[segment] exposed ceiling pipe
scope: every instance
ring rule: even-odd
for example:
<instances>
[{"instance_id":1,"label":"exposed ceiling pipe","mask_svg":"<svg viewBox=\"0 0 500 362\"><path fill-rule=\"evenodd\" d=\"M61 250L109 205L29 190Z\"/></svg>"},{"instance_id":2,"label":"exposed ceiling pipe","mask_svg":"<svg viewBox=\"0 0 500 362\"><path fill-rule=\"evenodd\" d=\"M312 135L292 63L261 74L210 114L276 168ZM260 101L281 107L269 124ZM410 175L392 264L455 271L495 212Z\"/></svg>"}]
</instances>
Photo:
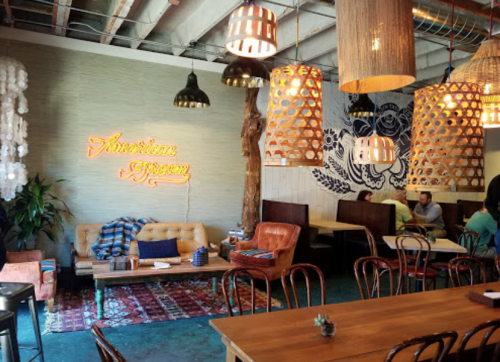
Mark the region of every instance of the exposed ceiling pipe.
<instances>
[{"instance_id":1,"label":"exposed ceiling pipe","mask_svg":"<svg viewBox=\"0 0 500 362\"><path fill-rule=\"evenodd\" d=\"M413 1L413 13L414 29L416 33L447 39L449 36L451 28L451 9L434 5L429 5L421 1ZM465 46L479 46L482 41L488 39L488 21L477 16L456 11L453 27L453 42ZM331 0L313 0L328 6L334 6Z\"/></svg>"}]
</instances>

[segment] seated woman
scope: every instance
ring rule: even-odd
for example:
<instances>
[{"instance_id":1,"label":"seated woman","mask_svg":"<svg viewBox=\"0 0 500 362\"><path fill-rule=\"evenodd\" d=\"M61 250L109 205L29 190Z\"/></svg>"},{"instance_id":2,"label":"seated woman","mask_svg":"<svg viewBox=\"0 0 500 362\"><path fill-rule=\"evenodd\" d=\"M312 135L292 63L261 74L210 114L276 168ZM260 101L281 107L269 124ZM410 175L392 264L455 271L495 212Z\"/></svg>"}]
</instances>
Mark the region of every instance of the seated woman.
<instances>
[{"instance_id":1,"label":"seated woman","mask_svg":"<svg viewBox=\"0 0 500 362\"><path fill-rule=\"evenodd\" d=\"M357 201L360 201L371 202L373 193L372 192L367 190L363 190L358 194Z\"/></svg>"},{"instance_id":2,"label":"seated woman","mask_svg":"<svg viewBox=\"0 0 500 362\"><path fill-rule=\"evenodd\" d=\"M475 212L467 223L466 228L472 231L478 232L480 235L480 240L474 254L475 257L490 258L495 258L497 254L495 247L489 247L488 245L491 240L497 229L497 224L496 222L488 211L483 205L482 210Z\"/></svg>"}]
</instances>

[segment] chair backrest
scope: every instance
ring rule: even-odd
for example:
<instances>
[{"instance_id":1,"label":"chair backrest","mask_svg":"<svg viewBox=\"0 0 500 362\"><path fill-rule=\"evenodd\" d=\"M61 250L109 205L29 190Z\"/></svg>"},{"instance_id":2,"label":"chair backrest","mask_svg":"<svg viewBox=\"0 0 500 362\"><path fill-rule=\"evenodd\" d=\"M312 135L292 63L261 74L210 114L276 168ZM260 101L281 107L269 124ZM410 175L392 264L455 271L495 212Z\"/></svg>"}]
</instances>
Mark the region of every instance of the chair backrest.
<instances>
[{"instance_id":1,"label":"chair backrest","mask_svg":"<svg viewBox=\"0 0 500 362\"><path fill-rule=\"evenodd\" d=\"M258 249L272 251L276 249L287 248L295 248L300 232L300 226L284 223L261 222L257 226L253 240L257 240Z\"/></svg>"},{"instance_id":2,"label":"chair backrest","mask_svg":"<svg viewBox=\"0 0 500 362\"><path fill-rule=\"evenodd\" d=\"M244 276L250 278L251 292L251 313L255 315L256 303L256 292L254 278L251 273L263 275L260 279L264 279L266 282L266 291L267 295L266 304L267 313L271 311L271 289L269 279L265 273L259 269L253 268L234 268L224 273L222 280L222 288L228 312L229 317L233 316L232 306L230 300L230 299L234 299L238 308L239 315L243 315L243 307L241 302L240 291L238 284L238 277ZM231 292L236 298L232 298Z\"/></svg>"},{"instance_id":3,"label":"chair backrest","mask_svg":"<svg viewBox=\"0 0 500 362\"><path fill-rule=\"evenodd\" d=\"M455 237L457 242L460 244L461 237L464 232L468 231L468 229L466 227L459 224L456 224L454 227Z\"/></svg>"},{"instance_id":4,"label":"chair backrest","mask_svg":"<svg viewBox=\"0 0 500 362\"><path fill-rule=\"evenodd\" d=\"M397 354L406 349L414 346L418 346L410 362L418 362L421 355L429 346L436 344L438 345L434 356L431 362L440 362L445 361L458 336L457 332L453 331L448 331L450 332L436 333L436 334L419 337L414 338L403 342L394 347L388 354L384 362L391 362Z\"/></svg>"},{"instance_id":5,"label":"chair backrest","mask_svg":"<svg viewBox=\"0 0 500 362\"><path fill-rule=\"evenodd\" d=\"M374 292L377 291L377 297L380 298L382 288L381 277L382 273L389 273L389 278L390 296L394 296L394 276L392 268L387 260L376 256L362 257L356 261L354 267L355 275L362 299L370 299L374 297ZM360 265L363 274L367 293L365 293L365 287L364 289L360 273ZM384 269L381 271L381 265L384 265ZM370 270L372 273L370 278L369 274ZM368 265L371 268L367 268Z\"/></svg>"},{"instance_id":6,"label":"chair backrest","mask_svg":"<svg viewBox=\"0 0 500 362\"><path fill-rule=\"evenodd\" d=\"M395 235L395 224L396 216L395 205L360 201L344 200L339 200L338 204L337 221L347 223L358 225L363 225L371 231L375 238L375 240L382 241L382 237L386 235ZM364 237L361 230L360 232L351 231L349 235L355 237Z\"/></svg>"},{"instance_id":7,"label":"chair backrest","mask_svg":"<svg viewBox=\"0 0 500 362\"><path fill-rule=\"evenodd\" d=\"M479 244L480 238L480 234L477 232L469 230L460 226L461 225L456 225L457 235L457 240L458 244L467 249L469 256L474 256L476 249Z\"/></svg>"},{"instance_id":8,"label":"chair backrest","mask_svg":"<svg viewBox=\"0 0 500 362\"><path fill-rule=\"evenodd\" d=\"M487 283L487 278L486 269L480 260L467 256L465 257L458 257L451 260L448 265L448 271L453 287L459 287L463 285L461 275L468 275L468 278L470 285L478 284L478 280L481 283ZM476 279L476 274L478 276Z\"/></svg>"},{"instance_id":9,"label":"chair backrest","mask_svg":"<svg viewBox=\"0 0 500 362\"><path fill-rule=\"evenodd\" d=\"M480 201L459 200L456 202L463 205L463 212L464 218L470 218L475 212L480 211L483 207L483 203L484 202Z\"/></svg>"},{"instance_id":10,"label":"chair backrest","mask_svg":"<svg viewBox=\"0 0 500 362\"><path fill-rule=\"evenodd\" d=\"M456 351L456 362L470 361L470 357L466 358L465 353L466 347L471 338L480 332L485 331L485 333L477 350L476 355L476 362L486 362L485 355L485 348L494 332L500 328L500 319L490 321L480 324L466 332ZM500 362L500 338L496 345L490 362Z\"/></svg>"},{"instance_id":11,"label":"chair backrest","mask_svg":"<svg viewBox=\"0 0 500 362\"><path fill-rule=\"evenodd\" d=\"M309 212L307 204L300 204L280 202L268 200L263 200L262 207L262 222L286 223L296 225L301 228L297 243L296 249L294 257L294 262L299 262L307 260L307 252L310 247L310 243L311 239L309 221Z\"/></svg>"},{"instance_id":12,"label":"chair backrest","mask_svg":"<svg viewBox=\"0 0 500 362\"><path fill-rule=\"evenodd\" d=\"M372 256L378 256L378 249L377 247L375 238L371 232L368 228L365 228L365 232L366 234L370 252L371 257Z\"/></svg>"},{"instance_id":13,"label":"chair backrest","mask_svg":"<svg viewBox=\"0 0 500 362\"><path fill-rule=\"evenodd\" d=\"M94 324L91 328L91 332L95 339L97 348L102 362L126 362L125 358L121 355L119 351L106 339L99 328Z\"/></svg>"},{"instance_id":14,"label":"chair backrest","mask_svg":"<svg viewBox=\"0 0 500 362\"><path fill-rule=\"evenodd\" d=\"M398 235L400 235L404 234L407 230L412 233L420 235L426 238L427 238L428 232L427 234L427 229L421 225L417 224L403 224L398 230Z\"/></svg>"},{"instance_id":15,"label":"chair backrest","mask_svg":"<svg viewBox=\"0 0 500 362\"><path fill-rule=\"evenodd\" d=\"M401 271L405 270L406 272L399 272L398 288L398 292L402 294L403 292L404 285L406 285L407 293L410 293L410 274L414 275L414 279L422 281L423 287L423 291L426 291L427 286L426 279L427 270L429 263L431 247L428 241L422 235L404 235L396 238L396 246L399 262L399 270ZM405 249L411 245L412 249L416 251L416 260L423 260L423 265L421 268L418 262L414 263L408 263L407 249Z\"/></svg>"},{"instance_id":16,"label":"chair backrest","mask_svg":"<svg viewBox=\"0 0 500 362\"><path fill-rule=\"evenodd\" d=\"M317 273L319 277L320 282L321 294L321 305L325 305L326 303L325 280L323 274L319 268L311 264L296 264L291 266L284 269L281 275L281 279L287 302L289 309L294 309L293 304L290 296L287 279L289 275L290 283L292 287L296 308L300 308L300 304L299 300L296 285L295 274L298 270L303 274L306 281L306 285L308 302L308 307L312 307L311 296L311 291L309 274L307 270L311 270Z\"/></svg>"}]
</instances>

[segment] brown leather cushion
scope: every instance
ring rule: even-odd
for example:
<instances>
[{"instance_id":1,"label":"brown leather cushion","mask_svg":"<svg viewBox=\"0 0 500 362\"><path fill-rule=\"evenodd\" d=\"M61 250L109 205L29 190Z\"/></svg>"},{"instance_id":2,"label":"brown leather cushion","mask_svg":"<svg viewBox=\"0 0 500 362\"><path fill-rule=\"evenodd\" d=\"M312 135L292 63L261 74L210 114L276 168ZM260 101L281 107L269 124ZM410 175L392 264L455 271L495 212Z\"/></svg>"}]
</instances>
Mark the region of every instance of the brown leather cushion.
<instances>
[{"instance_id":1,"label":"brown leather cushion","mask_svg":"<svg viewBox=\"0 0 500 362\"><path fill-rule=\"evenodd\" d=\"M274 267L276 264L276 260L274 259L259 258L251 257L244 255L241 254L234 251L230 251L230 259L233 260L250 265L260 266L267 267Z\"/></svg>"},{"instance_id":2,"label":"brown leather cushion","mask_svg":"<svg viewBox=\"0 0 500 362\"><path fill-rule=\"evenodd\" d=\"M258 225L256 232L258 233L258 243L257 248L261 250L267 250L272 251L276 249L283 249L292 247L296 241L292 237L296 229L294 225L282 223L262 223Z\"/></svg>"}]
</instances>

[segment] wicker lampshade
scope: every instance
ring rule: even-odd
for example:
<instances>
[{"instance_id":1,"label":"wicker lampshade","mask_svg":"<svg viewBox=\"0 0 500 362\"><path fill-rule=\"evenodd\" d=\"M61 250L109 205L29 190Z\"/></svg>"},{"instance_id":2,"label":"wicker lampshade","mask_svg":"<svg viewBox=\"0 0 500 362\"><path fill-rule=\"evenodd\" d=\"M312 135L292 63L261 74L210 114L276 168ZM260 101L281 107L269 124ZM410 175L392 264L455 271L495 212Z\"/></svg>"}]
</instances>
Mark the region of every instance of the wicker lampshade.
<instances>
[{"instance_id":1,"label":"wicker lampshade","mask_svg":"<svg viewBox=\"0 0 500 362\"><path fill-rule=\"evenodd\" d=\"M469 83L441 83L420 89L415 92L414 110L407 190L447 191L478 192L484 192L484 131L481 121L482 104L481 99L481 88L477 84Z\"/></svg>"},{"instance_id":2,"label":"wicker lampshade","mask_svg":"<svg viewBox=\"0 0 500 362\"><path fill-rule=\"evenodd\" d=\"M361 94L356 102L355 102L350 106L348 111L348 115L354 117L369 117L378 114L374 113L375 109L375 105L366 94Z\"/></svg>"},{"instance_id":3,"label":"wicker lampshade","mask_svg":"<svg viewBox=\"0 0 500 362\"><path fill-rule=\"evenodd\" d=\"M225 68L220 81L224 84L235 87L260 88L269 84L270 78L268 70L260 61L255 59L238 57L237 59L232 62Z\"/></svg>"},{"instance_id":4,"label":"wicker lampshade","mask_svg":"<svg viewBox=\"0 0 500 362\"><path fill-rule=\"evenodd\" d=\"M412 0L337 0L335 4L337 12L339 83L341 91L351 93L370 93L386 91L400 88L415 82L416 71L412 11Z\"/></svg>"},{"instance_id":5,"label":"wicker lampshade","mask_svg":"<svg viewBox=\"0 0 500 362\"><path fill-rule=\"evenodd\" d=\"M186 108L205 108L210 106L210 102L208 96L198 86L197 80L197 76L193 72L188 75L188 79L186 87L176 94L174 101L174 106Z\"/></svg>"},{"instance_id":6,"label":"wicker lampshade","mask_svg":"<svg viewBox=\"0 0 500 362\"><path fill-rule=\"evenodd\" d=\"M354 151L354 163L359 164L394 164L395 162L394 142L388 137L381 137L377 135L376 130L373 135L369 137L361 137L356 140Z\"/></svg>"},{"instance_id":7,"label":"wicker lampshade","mask_svg":"<svg viewBox=\"0 0 500 362\"><path fill-rule=\"evenodd\" d=\"M277 31L278 25L276 15L270 11L261 7L248 5L242 6L233 12L230 16L228 34L225 44L226 49L230 52L237 55L252 58L264 58L276 54L277 50Z\"/></svg>"},{"instance_id":8,"label":"wicker lampshade","mask_svg":"<svg viewBox=\"0 0 500 362\"><path fill-rule=\"evenodd\" d=\"M500 127L500 81L499 77L500 71L500 40L494 39L483 41L476 53L470 61L456 68L451 74L450 78L452 82L468 82L475 83L481 86L483 91L482 101L483 105L483 111L482 120L484 128L493 128Z\"/></svg>"},{"instance_id":9,"label":"wicker lampshade","mask_svg":"<svg viewBox=\"0 0 500 362\"><path fill-rule=\"evenodd\" d=\"M304 65L289 65L273 69L271 77L270 94L268 105L268 118L266 132L264 166L283 166L287 167L308 166L323 167L322 96L322 75L319 69Z\"/></svg>"}]
</instances>

